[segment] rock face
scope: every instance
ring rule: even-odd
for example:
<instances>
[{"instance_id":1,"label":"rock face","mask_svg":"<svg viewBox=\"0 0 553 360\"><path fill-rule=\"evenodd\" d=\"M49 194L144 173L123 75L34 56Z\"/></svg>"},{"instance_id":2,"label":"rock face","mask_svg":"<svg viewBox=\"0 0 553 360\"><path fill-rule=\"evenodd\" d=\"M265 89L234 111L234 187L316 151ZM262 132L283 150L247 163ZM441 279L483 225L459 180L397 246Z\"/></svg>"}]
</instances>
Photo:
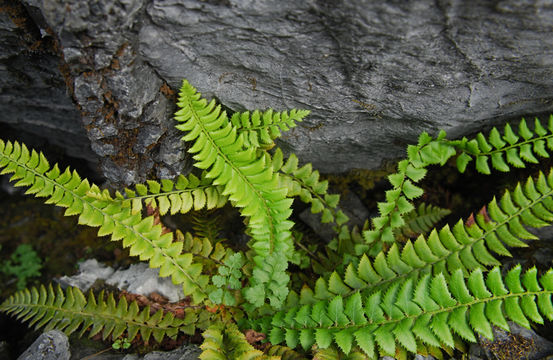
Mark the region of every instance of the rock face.
<instances>
[{"instance_id":1,"label":"rock face","mask_svg":"<svg viewBox=\"0 0 553 360\"><path fill-rule=\"evenodd\" d=\"M70 360L71 354L69 347L69 342L67 337L63 332L56 330L51 330L40 335L30 347L22 354L18 358L18 360L36 360L40 359L45 360Z\"/></svg>"},{"instance_id":2,"label":"rock face","mask_svg":"<svg viewBox=\"0 0 553 360\"><path fill-rule=\"evenodd\" d=\"M267 2L244 0L91 0L21 0L26 18L38 40L52 44L51 49L38 48L39 56L23 56L19 48L29 29L8 20L6 12L2 13L1 29L11 41L1 53L3 71L11 75L4 79L0 107L4 114L20 114L0 119L23 128L73 129L79 137L83 149L90 147L100 160L102 173L111 183L126 184L144 180L147 176L170 177L189 165L171 120L177 89L185 77L208 97L217 97L229 110L306 108L313 111L307 120L284 136L280 144L323 172L339 172L354 168L378 168L383 160L402 156L406 144L413 142L421 131L447 130L452 137L468 134L509 119L553 111L553 4L541 1L433 1L402 2L290 0ZM46 135L58 141L76 141L61 134ZM41 103L39 110L24 112L27 103ZM52 84L43 80L48 70ZM27 83L17 82L19 78L29 79Z\"/></svg>"},{"instance_id":3,"label":"rock face","mask_svg":"<svg viewBox=\"0 0 553 360\"><path fill-rule=\"evenodd\" d=\"M147 296L155 292L165 297L171 302L179 301L184 295L182 287L173 284L170 278L159 276L159 269L150 269L146 263L140 263L131 265L128 269L120 270L122 269L115 270L110 267L100 263L95 259L89 259L79 264L79 274L70 277L64 276L58 280L62 287L72 286L80 288L84 292L88 291L91 286L98 280L104 280L107 284L132 293Z\"/></svg>"}]
</instances>

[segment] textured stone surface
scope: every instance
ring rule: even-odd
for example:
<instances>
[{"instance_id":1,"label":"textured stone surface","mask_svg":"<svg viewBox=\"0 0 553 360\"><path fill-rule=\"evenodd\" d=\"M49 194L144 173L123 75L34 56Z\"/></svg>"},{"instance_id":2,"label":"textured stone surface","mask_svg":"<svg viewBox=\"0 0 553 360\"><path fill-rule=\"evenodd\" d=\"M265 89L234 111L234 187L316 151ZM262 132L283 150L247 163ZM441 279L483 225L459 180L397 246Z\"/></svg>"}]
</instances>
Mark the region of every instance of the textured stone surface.
<instances>
[{"instance_id":1,"label":"textured stone surface","mask_svg":"<svg viewBox=\"0 0 553 360\"><path fill-rule=\"evenodd\" d=\"M118 270L106 280L106 283L128 291L134 294L139 294L147 296L153 292L156 292L165 297L171 302L176 302L184 297L182 286L178 286L173 284L170 278L167 277L163 278L159 276L159 269L155 269L149 268L147 264L143 263L131 265L127 270Z\"/></svg>"},{"instance_id":2,"label":"textured stone surface","mask_svg":"<svg viewBox=\"0 0 553 360\"><path fill-rule=\"evenodd\" d=\"M65 288L69 286L77 287L84 292L89 290L96 280L103 280L107 279L116 271L110 267L100 263L95 259L89 259L79 264L79 273L70 277L66 276L61 277L58 282L61 286Z\"/></svg>"},{"instance_id":3,"label":"textured stone surface","mask_svg":"<svg viewBox=\"0 0 553 360\"><path fill-rule=\"evenodd\" d=\"M98 159L90 149L89 142L81 123L79 113L69 95L61 69L63 62L59 57L56 40L36 25L40 20L40 13L34 20L24 7L16 1L4 1L0 11L0 134L2 131L2 123L19 128L17 130L28 132L38 137L49 138L52 143L64 147L71 156L86 159L95 163Z\"/></svg>"},{"instance_id":4,"label":"textured stone surface","mask_svg":"<svg viewBox=\"0 0 553 360\"><path fill-rule=\"evenodd\" d=\"M126 290L131 293L147 296L154 292L164 296L172 303L184 298L182 287L174 285L168 277L163 278L159 276L159 269L150 269L146 263L133 264L127 269L119 269L115 271L113 268L100 263L95 259L90 259L79 264L79 274L70 277L64 276L57 281L64 287L70 286L79 287L82 291L86 291L98 280L103 280L109 285L115 286L122 290Z\"/></svg>"},{"instance_id":5,"label":"textured stone surface","mask_svg":"<svg viewBox=\"0 0 553 360\"><path fill-rule=\"evenodd\" d=\"M52 330L40 335L30 347L22 354L18 358L18 360L69 360L71 356L71 353L69 349L69 342L67 337L63 332L56 330Z\"/></svg>"},{"instance_id":6,"label":"textured stone surface","mask_svg":"<svg viewBox=\"0 0 553 360\"><path fill-rule=\"evenodd\" d=\"M202 1L198 0L23 0L36 36L56 45L50 55L44 51L36 58L21 56L20 29L2 12L1 29L6 35L6 49L1 51L3 71L8 74L3 86L0 106L4 113L17 114L1 120L34 128L73 129L80 120L89 141L80 142L101 158L101 171L112 183L129 183L144 180L147 176L172 177L188 164L170 117L174 110L174 94L185 77L208 97L215 96L231 110L273 107L280 110L295 107L313 110L308 120L282 138L282 146L297 153L303 162L310 161L323 172L338 172L353 168L378 168L382 161L403 155L405 144L413 142L423 129L435 133L441 127L456 137L523 115L552 112L553 108L553 5L547 1L471 1L450 0L405 2L286 0L271 3L245 0ZM26 115L24 105L32 102L35 91L43 117ZM48 135L60 142L75 142L78 137ZM49 71L54 82L48 88L42 74Z\"/></svg>"},{"instance_id":7,"label":"textured stone surface","mask_svg":"<svg viewBox=\"0 0 553 360\"><path fill-rule=\"evenodd\" d=\"M196 360L201 353L201 350L196 346L191 345L187 346L184 346L170 352L164 352L156 351L149 353L144 356L143 360Z\"/></svg>"}]
</instances>

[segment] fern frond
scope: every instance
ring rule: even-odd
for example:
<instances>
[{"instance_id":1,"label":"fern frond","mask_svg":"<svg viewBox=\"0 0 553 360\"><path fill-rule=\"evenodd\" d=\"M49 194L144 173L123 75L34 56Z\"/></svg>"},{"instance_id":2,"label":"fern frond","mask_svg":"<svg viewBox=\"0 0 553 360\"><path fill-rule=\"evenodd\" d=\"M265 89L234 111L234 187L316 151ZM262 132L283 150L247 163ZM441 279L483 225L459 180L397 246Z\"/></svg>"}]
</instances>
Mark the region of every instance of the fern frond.
<instances>
[{"instance_id":1,"label":"fern frond","mask_svg":"<svg viewBox=\"0 0 553 360\"><path fill-rule=\"evenodd\" d=\"M308 359L295 351L286 346L277 345L269 346L269 349L265 350L265 353L270 356L275 356L281 360L306 360Z\"/></svg>"},{"instance_id":2,"label":"fern frond","mask_svg":"<svg viewBox=\"0 0 553 360\"><path fill-rule=\"evenodd\" d=\"M324 349L319 349L314 352L313 360L368 360L365 354L361 352L361 350L357 348L351 351L347 355L335 348L328 348Z\"/></svg>"},{"instance_id":3,"label":"fern frond","mask_svg":"<svg viewBox=\"0 0 553 360\"><path fill-rule=\"evenodd\" d=\"M510 171L510 165L519 168L524 168L526 163L538 163L538 157L548 158L550 156L549 151L553 150L553 115L551 115L548 121L547 128L543 126L537 117L535 118L533 132L528 126L524 117L519 124L518 131L513 130L509 124L505 124L502 136L495 126L490 132L487 138L481 132L475 138L469 141L466 137L461 140L449 142L462 152L457 160L457 166L460 172L464 172L468 163L475 159L475 166L478 171L484 174L491 174L490 163L493 168L499 171L506 172Z\"/></svg>"},{"instance_id":4,"label":"fern frond","mask_svg":"<svg viewBox=\"0 0 553 360\"><path fill-rule=\"evenodd\" d=\"M386 202L378 202L379 216L372 219L373 229L363 233L368 244L372 246L372 254L378 253L382 247L382 242L391 243L395 241L393 232L405 225L404 216L414 210L412 200L419 197L423 194L423 190L415 184L424 178L427 172L426 167L435 164L443 164L456 153L455 147L451 144L444 140L446 133L441 131L435 140L425 132L421 134L417 145L409 145L407 150L408 159L398 162L398 172L387 176L394 189L386 191Z\"/></svg>"},{"instance_id":5,"label":"fern frond","mask_svg":"<svg viewBox=\"0 0 553 360\"><path fill-rule=\"evenodd\" d=\"M237 130L228 119L225 112L221 112L220 106L216 106L214 101L209 103L185 80L181 89L178 105L180 109L176 114L176 120L180 123L177 128L188 133L181 139L194 142L189 152L194 153L195 167L208 170L206 177L214 180L212 184L224 186L223 195L228 195L233 204L240 209L242 215L248 218L248 230L252 238L250 246L256 253L254 260L257 268L263 269L267 266L264 260L271 254L279 254L278 260L286 270L288 260L294 252L290 229L293 224L288 218L291 213L292 199L286 199L287 190L280 186L279 175L273 172L270 156L264 152L258 156L254 148L244 149L244 138L237 135ZM263 283L262 279L256 279L255 274L253 280L259 284Z\"/></svg>"},{"instance_id":6,"label":"fern frond","mask_svg":"<svg viewBox=\"0 0 553 360\"><path fill-rule=\"evenodd\" d=\"M487 140L481 132L472 141L465 138L453 141L445 139L445 132L441 131L436 139L425 133L421 134L418 144L408 146L408 159L400 162L398 166L398 172L388 177L394 189L386 191L386 201L378 203L380 216L373 219L373 229L364 233L366 241L373 246L375 255L381 248L380 241L389 242L394 242L394 230L400 227L405 223L403 216L414 208L410 200L422 195L422 189L414 184L424 177L426 173L426 166L434 164L443 164L451 157L460 151L456 161L458 169L461 173L465 171L467 164L474 159L476 169L483 174L490 174L490 161L493 168L505 172L510 170L509 164L516 167L525 167L525 163L538 163L536 156L549 157L548 149L553 151L553 115L549 118L547 130L536 117L534 124L534 131L530 130L524 118L520 121L517 134L508 123L505 127L503 136L495 127L491 130Z\"/></svg>"},{"instance_id":7,"label":"fern frond","mask_svg":"<svg viewBox=\"0 0 553 360\"><path fill-rule=\"evenodd\" d=\"M35 330L42 328L46 331L57 329L69 335L79 330L79 337L89 330L89 338L101 333L104 340L110 336L114 340L126 332L125 337L131 341L139 334L146 344L152 335L157 342L162 341L165 336L174 339L180 331L193 335L195 316L193 312L188 313L184 319L175 318L172 313L159 310L151 316L149 305L141 310L135 301L129 304L124 296L117 303L112 294L105 297L103 291L96 297L90 292L87 299L78 288L69 287L64 292L58 285L55 290L51 285L47 287L41 286L37 288L26 289L13 294L0 305L0 310L23 321L29 321L29 326L34 326Z\"/></svg>"},{"instance_id":8,"label":"fern frond","mask_svg":"<svg viewBox=\"0 0 553 360\"><path fill-rule=\"evenodd\" d=\"M177 128L188 133L182 139L186 141L194 141L194 145L189 151L194 154L195 164L198 168L210 169L205 177L213 179L213 184L225 186L223 193L241 209L243 215L249 217L249 227L254 240L252 247L259 256L258 263L265 256L276 251L284 254L292 250L289 242L291 222L287 219L290 214L291 200L285 199L286 189L278 187L278 176L273 173L270 159L266 156L257 157L253 148L244 150L241 138L236 135L236 130L228 120L225 112L221 112L220 107L215 105L214 101L208 104L187 81L183 81L178 105L182 108L176 113L176 118L180 123Z\"/></svg>"},{"instance_id":9,"label":"fern frond","mask_svg":"<svg viewBox=\"0 0 553 360\"><path fill-rule=\"evenodd\" d=\"M262 351L256 349L248 343L245 337L233 323L219 323L212 325L203 333L204 341L200 347L203 351L198 358L204 360L275 360L282 359L278 356L272 356L264 355Z\"/></svg>"},{"instance_id":10,"label":"fern frond","mask_svg":"<svg viewBox=\"0 0 553 360\"><path fill-rule=\"evenodd\" d=\"M67 168L61 173L57 164L51 167L43 154L28 150L25 144L0 141L0 174L12 174L10 181L17 181L14 186L29 186L25 194L32 194L37 197L47 197L45 203L65 207L65 216L78 215L78 223L94 227L99 227L98 236L110 235L112 241L123 240L123 247L129 247L131 256L138 256L142 260L148 260L151 268L160 268L160 276L171 276L173 283L182 284L185 295L193 295L194 301L198 302L205 298L206 294L203 289L208 284L208 276L201 275L202 265L194 263L192 254L182 254L182 243L173 241L172 233L162 234L161 225L155 225L153 217L142 218L140 214L133 214L130 208L123 208L117 203L89 197L89 193L101 193L96 185L91 186L86 179L82 180L78 173Z\"/></svg>"},{"instance_id":11,"label":"fern frond","mask_svg":"<svg viewBox=\"0 0 553 360\"><path fill-rule=\"evenodd\" d=\"M226 240L220 237L222 229L220 216L213 212L200 212L199 214L193 215L191 220L192 226L193 231L195 236L201 238L206 238L213 244Z\"/></svg>"},{"instance_id":12,"label":"fern frond","mask_svg":"<svg viewBox=\"0 0 553 360\"><path fill-rule=\"evenodd\" d=\"M183 252L187 253L191 253L196 256L205 259L213 261L211 262L219 263L226 256L233 251L223 246L220 242L214 244L208 237L198 237L194 236L188 232L184 234L178 230L176 232L176 240L183 243Z\"/></svg>"},{"instance_id":13,"label":"fern frond","mask_svg":"<svg viewBox=\"0 0 553 360\"><path fill-rule=\"evenodd\" d=\"M438 222L451 213L449 209L440 208L440 207L424 203L421 203L417 208L406 214L404 218L405 224L396 230L398 234L395 236L401 235L407 238L416 238L419 234L424 234L432 230Z\"/></svg>"},{"instance_id":14,"label":"fern frond","mask_svg":"<svg viewBox=\"0 0 553 360\"><path fill-rule=\"evenodd\" d=\"M345 296L357 292L365 292L377 289L385 289L409 278L416 278L422 274L429 272L436 274L443 273L445 277L459 269L465 274L480 268L484 269L501 264L491 253L503 256L512 256L507 247L527 247L526 243L519 239L537 239L534 235L527 231L524 226L541 227L550 224L553 220L553 170L547 177L541 172L536 182L530 177L523 186L518 184L512 192L506 191L499 202L494 199L488 204L486 213L479 212L474 223L468 225L459 220L451 229L448 224L439 230L434 230L426 237L421 235L414 241L408 240L403 247L394 242L387 252L382 251L372 261L364 254L358 261L352 260L342 273L339 267L325 278L321 277L316 281L314 289L304 288L300 302L311 299L328 300L337 295Z\"/></svg>"},{"instance_id":15,"label":"fern frond","mask_svg":"<svg viewBox=\"0 0 553 360\"><path fill-rule=\"evenodd\" d=\"M303 202L311 206L311 212L315 214L322 213L321 222L326 223L334 222L339 226L347 222L349 219L338 207L340 196L337 194L328 194L328 180L319 181L319 172L312 169L311 163L306 164L300 168L298 166L298 158L292 153L284 164L283 153L278 147L273 156L273 169L281 174L280 178L283 186L288 189L287 197L297 197Z\"/></svg>"},{"instance_id":16,"label":"fern frond","mask_svg":"<svg viewBox=\"0 0 553 360\"><path fill-rule=\"evenodd\" d=\"M117 191L113 197L107 190L91 189L87 195L100 200L118 203L123 208L131 208L133 214L140 213L145 205L155 208L159 208L160 215L181 213L183 214L192 211L198 211L204 209L211 209L223 207L228 202L228 197L223 195L223 186L211 186L211 180L206 178L204 173L201 178L197 178L195 175L191 174L187 177L180 174L175 182L164 178L160 182L148 180L146 184L139 184L135 185L135 191L127 188L124 191L124 195Z\"/></svg>"},{"instance_id":17,"label":"fern frond","mask_svg":"<svg viewBox=\"0 0 553 360\"><path fill-rule=\"evenodd\" d=\"M274 140L281 136L281 131L286 131L296 126L296 122L300 122L311 112L307 110L298 110L294 109L289 112L274 112L271 108L263 113L256 109L251 115L249 111L238 113L234 113L231 117L231 123L237 130L239 135L243 137L244 145L247 148L269 148L274 146Z\"/></svg>"},{"instance_id":18,"label":"fern frond","mask_svg":"<svg viewBox=\"0 0 553 360\"><path fill-rule=\"evenodd\" d=\"M323 349L335 346L347 354L354 346L358 346L371 358L376 358L376 351L393 356L398 348L404 348L410 352L416 353L420 343L432 346L454 346L454 333L469 341L476 341L475 332L490 339L493 339L492 324L509 331L507 319L528 328L531 322L543 323L543 316L553 320L553 305L550 298L553 293L553 269L537 279L537 271L534 267L522 275L521 266L516 266L502 279L500 269L496 267L484 278L481 268L472 271L466 279L461 269L456 270L447 282L443 274L434 275L426 274L417 281L410 279L402 283L397 283L383 292L379 291L362 296L359 292L347 297L337 295L329 301L319 301L294 307L288 310L276 313L269 322L258 321L259 330L269 335L269 341L274 344L285 343L291 347L297 347L299 337L306 339L301 345L305 348L314 344Z\"/></svg>"}]
</instances>

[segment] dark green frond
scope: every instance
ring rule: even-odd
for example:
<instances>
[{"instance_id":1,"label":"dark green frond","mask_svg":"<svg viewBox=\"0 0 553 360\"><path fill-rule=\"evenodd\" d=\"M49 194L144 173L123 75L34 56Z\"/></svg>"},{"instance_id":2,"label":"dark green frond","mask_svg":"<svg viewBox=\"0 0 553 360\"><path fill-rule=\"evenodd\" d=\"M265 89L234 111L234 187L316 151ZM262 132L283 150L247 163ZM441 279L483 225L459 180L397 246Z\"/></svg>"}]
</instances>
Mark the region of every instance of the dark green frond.
<instances>
[{"instance_id":1,"label":"dark green frond","mask_svg":"<svg viewBox=\"0 0 553 360\"><path fill-rule=\"evenodd\" d=\"M507 329L509 320L526 327L532 322L543 323L543 317L553 318L551 296L553 292L553 269L538 279L536 269L531 269L522 275L520 266L516 266L502 279L500 268L495 268L485 277L480 269L472 271L466 279L461 269L455 270L447 282L443 274L434 275L426 274L416 281L409 279L383 292L379 291L361 296L359 292L349 296L337 295L331 299L298 306L276 313L269 322L258 321L259 330L268 334L272 344L285 343L292 348L298 346L298 338L310 339L303 347L315 344L320 348L334 347L347 354L357 345L370 358L378 357L378 353L394 356L396 349L403 348L415 354L421 345L454 347L454 335L469 341L476 341L476 333L488 338L493 339L492 325Z\"/></svg>"},{"instance_id":2,"label":"dark green frond","mask_svg":"<svg viewBox=\"0 0 553 360\"><path fill-rule=\"evenodd\" d=\"M426 167L435 164L444 164L450 158L456 154L455 147L444 140L446 134L442 131L435 140L426 133L420 135L418 144L408 146L408 159L398 162L398 172L387 176L393 188L386 192L386 201L378 203L379 216L372 219L373 229L363 233L367 242L371 247L371 254L375 255L382 249L382 242L391 243L395 241L394 232L405 224L404 216L414 210L413 199L420 197L423 193L422 189L415 184L424 178L427 172Z\"/></svg>"}]
</instances>

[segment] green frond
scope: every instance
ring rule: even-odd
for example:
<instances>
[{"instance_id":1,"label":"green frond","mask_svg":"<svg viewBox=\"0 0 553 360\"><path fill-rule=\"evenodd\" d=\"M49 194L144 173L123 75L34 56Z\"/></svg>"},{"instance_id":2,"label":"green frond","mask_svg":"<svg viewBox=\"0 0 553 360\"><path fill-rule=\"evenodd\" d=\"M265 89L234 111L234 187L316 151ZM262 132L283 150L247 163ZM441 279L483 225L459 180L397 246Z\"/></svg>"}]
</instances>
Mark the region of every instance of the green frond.
<instances>
[{"instance_id":1,"label":"green frond","mask_svg":"<svg viewBox=\"0 0 553 360\"><path fill-rule=\"evenodd\" d=\"M536 269L531 269L522 275L520 265L510 270L503 279L500 269L496 267L485 277L480 269L473 270L466 279L461 269L455 270L447 282L442 273L435 275L425 274L416 281L409 279L401 283L397 283L383 292L378 291L365 295L336 295L332 299L297 306L277 313L268 321L257 321L259 329L266 332L272 344L284 343L293 348L299 345L298 340L301 334L322 349L333 348L347 354L357 346L370 358L376 358L379 353L394 356L396 349L402 348L415 354L421 346L455 347L454 337L458 336L469 341L476 341L476 333L488 338L493 339L492 325L508 330L507 320L529 328L530 322L543 323L543 317L553 318L551 296L553 292L553 269L538 279Z\"/></svg>"},{"instance_id":2,"label":"green frond","mask_svg":"<svg viewBox=\"0 0 553 360\"><path fill-rule=\"evenodd\" d=\"M272 345L264 352L270 356L276 356L280 360L306 360L308 359L295 351L286 346L276 345Z\"/></svg>"},{"instance_id":3,"label":"green frond","mask_svg":"<svg viewBox=\"0 0 553 360\"><path fill-rule=\"evenodd\" d=\"M300 122L311 112L307 110L299 110L293 109L289 112L285 111L281 112L276 112L270 109L262 113L258 109L251 113L248 111L233 114L230 121L237 130L239 136L243 137L244 146L247 148L269 148L274 146L274 140L281 136L281 132L295 127L297 122Z\"/></svg>"},{"instance_id":4,"label":"green frond","mask_svg":"<svg viewBox=\"0 0 553 360\"><path fill-rule=\"evenodd\" d=\"M281 358L278 356L274 356L264 355L262 351L256 349L250 345L244 336L233 323L218 323L212 325L203 333L204 341L200 347L203 351L199 358L202 360L276 360Z\"/></svg>"},{"instance_id":5,"label":"green frond","mask_svg":"<svg viewBox=\"0 0 553 360\"><path fill-rule=\"evenodd\" d=\"M233 306L237 305L237 294L242 287L242 279L244 275L242 268L245 264L243 256L241 253L233 253L225 258L222 263L218 268L218 273L212 276L211 278L213 285L217 288L209 293L209 299L216 304L222 304L228 306Z\"/></svg>"},{"instance_id":6,"label":"green frond","mask_svg":"<svg viewBox=\"0 0 553 360\"><path fill-rule=\"evenodd\" d=\"M118 204L123 208L131 208L133 214L141 213L144 205L159 209L160 215L183 213L205 209L209 210L222 207L228 202L228 197L222 194L225 189L221 186L213 186L210 179L206 178L204 172L199 180L195 175L191 174L188 176L179 175L175 182L164 178L160 182L152 180L148 180L146 184L136 184L134 190L126 188L124 191L124 195L117 191L113 197L107 190L91 189L87 195L100 200L113 202Z\"/></svg>"},{"instance_id":7,"label":"green frond","mask_svg":"<svg viewBox=\"0 0 553 360\"><path fill-rule=\"evenodd\" d=\"M356 349L348 353L347 355L334 348L328 348L324 349L319 349L314 352L313 360L367 360L366 355L359 350Z\"/></svg>"},{"instance_id":8,"label":"green frond","mask_svg":"<svg viewBox=\"0 0 553 360\"><path fill-rule=\"evenodd\" d=\"M273 171L270 155L262 152L259 156L253 147L244 149L244 137L237 135L237 130L228 119L226 115L214 101L207 103L185 79L182 86L178 103L180 108L175 117L179 124L177 128L187 133L182 140L193 142L189 152L193 153L196 167L207 170L206 178L213 179L213 185L224 186L223 195L228 195L233 205L239 208L243 216L248 217L248 231L252 238L250 246L256 253L254 260L257 268L263 269L267 266L264 260L271 254L279 254L278 260L285 269L294 251L290 230L293 223L287 219L291 213L292 200L286 198L287 190L280 185L279 175Z\"/></svg>"},{"instance_id":9,"label":"green frond","mask_svg":"<svg viewBox=\"0 0 553 360\"><path fill-rule=\"evenodd\" d=\"M163 234L161 226L154 223L153 217L142 218L141 214L133 214L130 208L124 208L118 203L88 196L89 193L102 193L95 184L91 186L86 179L82 180L76 171L72 171L68 168L61 172L57 164L51 167L43 154L28 150L26 146L16 143L0 141L0 174L12 174L10 181L16 181L15 186L28 186L26 194L32 194L37 197L46 197L45 203L52 204L66 208L65 215L79 215L78 224L99 227L98 236L110 235L112 241L122 240L124 247L129 247L130 256L137 256L144 261L149 261L150 267L160 269L160 276L170 276L174 284L183 284L184 295L192 295L195 302L199 302L207 296L203 289L209 281L207 276L201 275L202 265L194 262L192 254L182 254L182 242L174 242L172 233Z\"/></svg>"},{"instance_id":10,"label":"green frond","mask_svg":"<svg viewBox=\"0 0 553 360\"><path fill-rule=\"evenodd\" d=\"M176 232L176 241L183 243L183 252L190 253L199 258L208 261L217 263L221 262L223 258L233 251L223 246L220 242L214 243L207 237L197 237L188 232L184 234L178 230Z\"/></svg>"},{"instance_id":11,"label":"green frond","mask_svg":"<svg viewBox=\"0 0 553 360\"><path fill-rule=\"evenodd\" d=\"M349 219L338 207L340 196L337 194L328 194L328 180L319 181L319 171L313 169L310 163L298 168L298 158L292 153L284 164L282 150L278 147L273 156L273 169L280 172L280 179L283 186L288 189L287 197L297 197L303 202L311 206L311 212L315 214L321 213L321 223L327 223L334 222L339 226L345 224Z\"/></svg>"},{"instance_id":12,"label":"green frond","mask_svg":"<svg viewBox=\"0 0 553 360\"><path fill-rule=\"evenodd\" d=\"M448 209L440 208L440 207L424 203L420 203L418 207L405 215L404 218L405 224L396 230L397 231L396 238L401 235L406 238L415 238L421 234L426 234L434 228L436 224L452 212Z\"/></svg>"},{"instance_id":13,"label":"green frond","mask_svg":"<svg viewBox=\"0 0 553 360\"><path fill-rule=\"evenodd\" d=\"M110 336L114 340L123 334L131 342L139 333L143 341L147 343L152 336L159 344L165 336L174 339L180 331L193 335L196 316L193 312L188 312L183 320L175 317L172 313L159 310L151 315L149 305L141 310L135 301L129 304L124 296L117 302L111 293L106 297L102 291L96 298L91 292L87 297L77 288L70 287L63 291L58 285L55 290L51 285L47 287L41 286L37 288L26 289L13 294L0 305L0 310L23 321L28 321L30 326L34 326L35 330L42 328L46 331L56 329L70 335L78 330L79 337L89 330L89 338L101 333L104 340Z\"/></svg>"},{"instance_id":14,"label":"green frond","mask_svg":"<svg viewBox=\"0 0 553 360\"><path fill-rule=\"evenodd\" d=\"M315 286L305 301L300 297L300 302L306 303L317 300L328 300L337 295L344 296L359 292L363 294L378 289L382 290L411 278L415 279L425 273L442 274L446 277L460 269L465 275L479 268L484 269L501 264L491 253L506 256L512 256L506 247L524 247L528 245L519 239L536 239L533 235L526 230L524 226L539 227L548 225L553 219L553 170L547 177L541 173L536 181L529 177L524 185L517 185L512 192L507 191L498 203L494 198L475 218L475 222L469 225L460 220L451 228L447 225L438 230L434 230L426 237L421 235L414 241L408 240L402 248L399 243L395 243L385 252L380 252L372 259L365 254L359 259L353 259L343 270L335 265L340 272L326 273L316 281Z\"/></svg>"},{"instance_id":15,"label":"green frond","mask_svg":"<svg viewBox=\"0 0 553 360\"><path fill-rule=\"evenodd\" d=\"M471 140L464 138L458 141L449 142L461 151L457 164L460 172L464 172L466 166L471 160L475 160L476 168L481 173L488 174L491 172L490 167L502 172L509 172L512 166L519 168L525 167L527 163L533 164L538 163L538 157L548 158L550 156L549 152L553 149L553 116L549 116L548 124L545 128L537 117L535 118L533 130L530 130L526 121L523 117L516 131L507 123L503 130L503 135L494 127L490 132L487 137L480 132L475 139Z\"/></svg>"},{"instance_id":16,"label":"green frond","mask_svg":"<svg viewBox=\"0 0 553 360\"><path fill-rule=\"evenodd\" d=\"M451 144L444 140L446 134L442 131L435 140L426 133L420 135L418 145L410 145L407 150L408 159L398 162L398 172L387 176L393 188L386 192L386 201L378 203L379 216L372 219L373 229L364 232L365 241L371 246L371 254L376 255L382 248L382 242L391 243L395 241L394 233L405 224L405 215L415 210L411 200L419 197L423 194L423 190L415 184L425 177L428 165L439 164L443 165L450 158L456 154L455 147Z\"/></svg>"}]
</instances>

